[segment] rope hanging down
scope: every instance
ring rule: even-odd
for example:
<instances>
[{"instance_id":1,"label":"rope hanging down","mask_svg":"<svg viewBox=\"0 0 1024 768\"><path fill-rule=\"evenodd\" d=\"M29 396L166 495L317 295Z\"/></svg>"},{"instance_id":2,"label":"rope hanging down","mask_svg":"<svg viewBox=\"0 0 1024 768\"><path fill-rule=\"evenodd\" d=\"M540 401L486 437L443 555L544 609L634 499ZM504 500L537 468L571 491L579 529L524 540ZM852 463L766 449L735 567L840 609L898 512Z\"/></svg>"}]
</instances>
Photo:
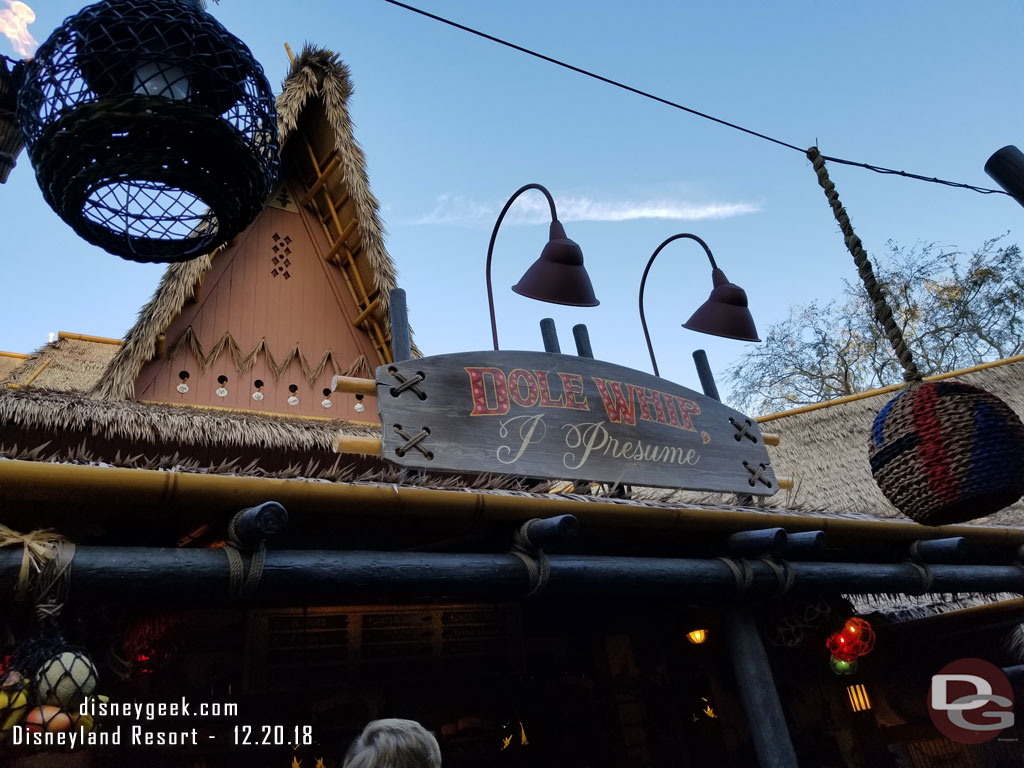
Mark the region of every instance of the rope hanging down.
<instances>
[{"instance_id":1,"label":"rope hanging down","mask_svg":"<svg viewBox=\"0 0 1024 768\"><path fill-rule=\"evenodd\" d=\"M871 300L875 319L882 328L890 342L904 371L904 379L909 382L920 381L923 377L914 360L910 349L887 301L883 290L875 278L871 263L859 237L855 233L848 215L839 200L838 194L829 177L825 164L825 159L816 147L811 147L805 153L812 163L820 185L823 189L843 234L846 245L852 255L860 276Z\"/></svg>"}]
</instances>

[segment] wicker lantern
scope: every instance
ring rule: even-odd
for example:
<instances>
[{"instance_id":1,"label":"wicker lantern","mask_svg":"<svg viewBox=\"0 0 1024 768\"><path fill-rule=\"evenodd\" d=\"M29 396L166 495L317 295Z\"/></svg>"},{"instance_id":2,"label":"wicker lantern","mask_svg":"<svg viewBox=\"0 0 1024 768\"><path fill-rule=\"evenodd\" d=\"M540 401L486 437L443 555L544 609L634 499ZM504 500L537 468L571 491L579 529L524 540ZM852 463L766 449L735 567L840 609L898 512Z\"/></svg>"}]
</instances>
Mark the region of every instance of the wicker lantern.
<instances>
[{"instance_id":1,"label":"wicker lantern","mask_svg":"<svg viewBox=\"0 0 1024 768\"><path fill-rule=\"evenodd\" d=\"M17 94L24 65L20 61L9 65L7 57L0 57L0 183L5 183L24 144L23 139L17 125L15 114Z\"/></svg>"},{"instance_id":2,"label":"wicker lantern","mask_svg":"<svg viewBox=\"0 0 1024 768\"><path fill-rule=\"evenodd\" d=\"M87 7L66 21L41 46L26 67L25 80L18 97L17 116L43 195L52 208L84 239L126 259L145 262L183 261L211 251L244 229L260 211L275 182L279 161L275 104L268 81L247 47L192 0L109 0Z\"/></svg>"}]
</instances>

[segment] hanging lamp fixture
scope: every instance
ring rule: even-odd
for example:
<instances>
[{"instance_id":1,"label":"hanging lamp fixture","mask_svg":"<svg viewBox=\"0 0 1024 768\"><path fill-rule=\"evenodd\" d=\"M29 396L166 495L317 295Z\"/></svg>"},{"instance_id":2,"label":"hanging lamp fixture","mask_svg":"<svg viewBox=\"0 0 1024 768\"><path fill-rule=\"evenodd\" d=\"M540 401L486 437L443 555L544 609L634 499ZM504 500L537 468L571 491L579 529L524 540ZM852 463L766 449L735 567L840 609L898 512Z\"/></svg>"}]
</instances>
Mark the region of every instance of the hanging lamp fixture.
<instances>
[{"instance_id":1,"label":"hanging lamp fixture","mask_svg":"<svg viewBox=\"0 0 1024 768\"><path fill-rule=\"evenodd\" d=\"M87 7L65 21L40 47L26 66L17 102L17 118L45 200L82 238L126 259L144 262L181 262L212 251L246 228L261 210L275 183L279 162L276 109L273 94L261 67L244 44L204 10L199 0L107 0Z\"/></svg>"}]
</instances>

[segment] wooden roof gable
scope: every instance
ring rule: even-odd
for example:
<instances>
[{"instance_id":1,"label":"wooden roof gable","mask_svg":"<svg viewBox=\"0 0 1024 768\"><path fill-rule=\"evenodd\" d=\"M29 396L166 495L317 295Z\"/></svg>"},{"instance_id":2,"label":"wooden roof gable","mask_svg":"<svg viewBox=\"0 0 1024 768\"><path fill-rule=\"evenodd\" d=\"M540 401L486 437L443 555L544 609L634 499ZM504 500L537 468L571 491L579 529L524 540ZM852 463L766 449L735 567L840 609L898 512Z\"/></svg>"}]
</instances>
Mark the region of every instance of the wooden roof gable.
<instances>
[{"instance_id":1,"label":"wooden roof gable","mask_svg":"<svg viewBox=\"0 0 1024 768\"><path fill-rule=\"evenodd\" d=\"M368 374L377 366L392 360L387 296L396 283L394 267L385 249L377 202L370 190L363 153L354 138L346 103L352 89L346 67L331 52L307 48L294 64L278 100L279 124L283 146L282 181L260 216L242 235L218 253L169 267L156 292L92 394L107 399L125 399L227 407L301 415L358 418L354 397L335 395L332 409L325 408L323 391L334 374ZM253 399L262 381L264 397Z\"/></svg>"}]
</instances>

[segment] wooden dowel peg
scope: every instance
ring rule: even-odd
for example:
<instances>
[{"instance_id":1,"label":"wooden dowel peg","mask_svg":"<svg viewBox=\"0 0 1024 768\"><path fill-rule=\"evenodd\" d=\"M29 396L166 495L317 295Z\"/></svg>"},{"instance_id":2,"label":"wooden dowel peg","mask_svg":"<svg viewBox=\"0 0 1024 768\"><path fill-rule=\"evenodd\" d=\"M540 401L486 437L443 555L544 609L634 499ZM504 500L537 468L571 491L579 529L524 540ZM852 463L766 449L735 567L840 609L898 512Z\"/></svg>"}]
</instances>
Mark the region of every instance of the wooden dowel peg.
<instances>
[{"instance_id":1,"label":"wooden dowel peg","mask_svg":"<svg viewBox=\"0 0 1024 768\"><path fill-rule=\"evenodd\" d=\"M787 532L782 528L770 528L757 530L738 532L730 535L727 540L726 547L730 554L744 556L754 556L769 552L777 553L781 551L787 542Z\"/></svg>"},{"instance_id":2,"label":"wooden dowel peg","mask_svg":"<svg viewBox=\"0 0 1024 768\"><path fill-rule=\"evenodd\" d=\"M358 394L376 396L376 382L372 379L343 376L338 375L333 377L331 385L332 391L342 392L349 394Z\"/></svg>"},{"instance_id":3,"label":"wooden dowel peg","mask_svg":"<svg viewBox=\"0 0 1024 768\"><path fill-rule=\"evenodd\" d=\"M335 453L371 455L381 456L381 439L373 437L367 437L344 435L333 438L333 449Z\"/></svg>"},{"instance_id":4,"label":"wooden dowel peg","mask_svg":"<svg viewBox=\"0 0 1024 768\"><path fill-rule=\"evenodd\" d=\"M770 446L778 446L780 443L780 436L776 434L770 433L766 433L762 432L761 435L763 441L765 445Z\"/></svg>"}]
</instances>

